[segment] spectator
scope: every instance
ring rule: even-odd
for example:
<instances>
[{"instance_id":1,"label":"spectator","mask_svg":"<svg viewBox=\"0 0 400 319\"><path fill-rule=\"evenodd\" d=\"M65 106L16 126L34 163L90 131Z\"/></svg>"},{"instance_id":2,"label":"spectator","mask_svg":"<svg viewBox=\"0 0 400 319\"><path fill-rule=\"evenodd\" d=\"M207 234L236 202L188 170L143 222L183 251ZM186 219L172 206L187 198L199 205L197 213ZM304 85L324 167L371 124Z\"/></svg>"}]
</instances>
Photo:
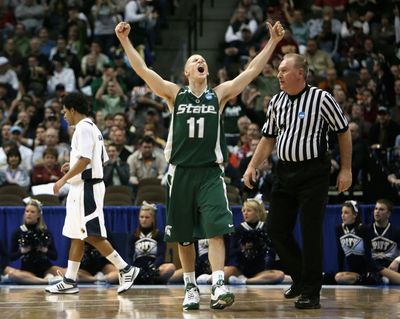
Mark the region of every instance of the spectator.
<instances>
[{"instance_id":1,"label":"spectator","mask_svg":"<svg viewBox=\"0 0 400 319\"><path fill-rule=\"evenodd\" d=\"M131 40L135 47L136 46L143 45L150 48L150 50L153 50L155 42L157 35L157 24L159 16L157 11L155 11L153 6L152 6L145 0L136 0L134 1L130 1L126 4L125 9L125 21L129 22L134 30L137 32L131 32Z\"/></svg>"},{"instance_id":2,"label":"spectator","mask_svg":"<svg viewBox=\"0 0 400 319\"><path fill-rule=\"evenodd\" d=\"M69 152L70 154L69 147L63 143L59 143L59 134L57 129L53 128L47 128L45 132L44 139L44 145L40 145L36 147L33 152L32 160L35 165L43 164L44 153L47 148L53 148L57 150L58 155L57 162L60 166L69 161Z\"/></svg>"},{"instance_id":3,"label":"spectator","mask_svg":"<svg viewBox=\"0 0 400 319\"><path fill-rule=\"evenodd\" d=\"M164 156L153 151L154 145L154 141L151 137L145 136L140 143L139 149L129 156L127 160L130 170L130 176L129 180L132 185L137 186L140 181L145 178L153 178L155 177L161 179L165 172L167 167L167 163Z\"/></svg>"},{"instance_id":4,"label":"spectator","mask_svg":"<svg viewBox=\"0 0 400 319\"><path fill-rule=\"evenodd\" d=\"M148 112L149 108L155 109L158 112L162 112L166 106L166 102L161 98L154 94L147 84L143 84L145 85L135 87L132 89L131 96L131 108L134 112L134 118L132 122L134 126L138 129L142 129L146 121L146 115Z\"/></svg>"},{"instance_id":5,"label":"spectator","mask_svg":"<svg viewBox=\"0 0 400 319\"><path fill-rule=\"evenodd\" d=\"M126 141L127 145L135 145L137 138L136 133L135 135L136 128L128 123L125 113L116 113L113 118L112 123L120 129L125 133Z\"/></svg>"},{"instance_id":6,"label":"spectator","mask_svg":"<svg viewBox=\"0 0 400 319\"><path fill-rule=\"evenodd\" d=\"M307 23L309 27L309 38L315 39L323 30L323 23L328 23L325 25L329 25L330 29L329 31L336 35L340 34L341 28L341 22L333 16L333 8L330 6L325 6L322 10L322 16L317 18L313 18L307 21Z\"/></svg>"},{"instance_id":7,"label":"spectator","mask_svg":"<svg viewBox=\"0 0 400 319\"><path fill-rule=\"evenodd\" d=\"M236 10L227 29L225 33L225 42L228 43L239 40L243 40L242 35L242 28L245 26L249 28L252 34L254 34L258 27L257 21L254 18L250 19L246 18L247 13L246 8L239 6Z\"/></svg>"},{"instance_id":8,"label":"spectator","mask_svg":"<svg viewBox=\"0 0 400 319\"><path fill-rule=\"evenodd\" d=\"M295 40L298 45L300 54L304 54L306 49L306 43L309 36L309 26L305 22L303 16L303 12L300 10L294 10L292 15L288 10L287 5L284 5L284 11L286 18L290 24L290 28L292 32L293 39ZM287 2L284 3L287 4Z\"/></svg>"},{"instance_id":9,"label":"spectator","mask_svg":"<svg viewBox=\"0 0 400 319\"><path fill-rule=\"evenodd\" d=\"M259 91L260 95L255 98L254 111L263 113L263 121L265 117L263 102L265 96L272 96L276 94L280 91L279 82L276 76L275 71L273 67L270 63L266 63L261 74L252 82L256 85L257 90ZM284 38L281 42L286 40ZM286 30L285 33L286 35Z\"/></svg>"},{"instance_id":10,"label":"spectator","mask_svg":"<svg viewBox=\"0 0 400 319\"><path fill-rule=\"evenodd\" d=\"M44 67L39 65L39 62L36 55L31 55L27 57L28 64L28 68L23 68L21 76L21 83L25 92L32 92L36 96L43 96L47 91L47 71Z\"/></svg>"},{"instance_id":11,"label":"spectator","mask_svg":"<svg viewBox=\"0 0 400 319\"><path fill-rule=\"evenodd\" d=\"M43 67L43 69L47 71L48 73L51 68L51 64L47 56L42 53L41 50L41 43L39 38L37 37L33 37L30 39L29 46L29 50L27 54L27 56L36 56L37 60L38 60L39 66Z\"/></svg>"},{"instance_id":12,"label":"spectator","mask_svg":"<svg viewBox=\"0 0 400 319\"><path fill-rule=\"evenodd\" d=\"M315 39L309 39L307 42L307 47L305 55L308 64L310 69L314 71L317 77L325 77L327 72L328 68L335 68L334 63L328 53L319 49L318 48L317 43Z\"/></svg>"},{"instance_id":13,"label":"spectator","mask_svg":"<svg viewBox=\"0 0 400 319\"><path fill-rule=\"evenodd\" d=\"M116 145L110 143L107 147L107 153L109 157L109 161L104 165L104 175L103 179L106 187L112 185L124 185L128 186L129 182L129 165L125 162L124 162L118 157L118 153Z\"/></svg>"},{"instance_id":14,"label":"spectator","mask_svg":"<svg viewBox=\"0 0 400 319\"><path fill-rule=\"evenodd\" d=\"M126 139L125 130L123 130L116 126L112 126L109 136L111 143L112 143L117 147L118 155L119 159L124 162L127 162L128 157L132 154L133 148L133 147L126 144Z\"/></svg>"},{"instance_id":15,"label":"spectator","mask_svg":"<svg viewBox=\"0 0 400 319\"><path fill-rule=\"evenodd\" d=\"M143 132L143 136L149 136L155 141L154 150L163 153L166 146L166 140L157 135L156 128L155 124L151 123L146 123L144 126Z\"/></svg>"},{"instance_id":16,"label":"spectator","mask_svg":"<svg viewBox=\"0 0 400 319\"><path fill-rule=\"evenodd\" d=\"M68 67L72 68L74 72L76 78L78 78L81 74L81 64L76 53L73 52L67 45L67 41L63 36L59 35L56 42L56 46L52 49L51 48L49 60L53 60L54 57L59 57L63 59Z\"/></svg>"},{"instance_id":17,"label":"spectator","mask_svg":"<svg viewBox=\"0 0 400 319\"><path fill-rule=\"evenodd\" d=\"M47 28L43 27L39 30L39 37L41 44L41 51L45 56L49 58L50 54L52 50L56 45L56 43L53 39L49 38L49 32Z\"/></svg>"},{"instance_id":18,"label":"spectator","mask_svg":"<svg viewBox=\"0 0 400 319\"><path fill-rule=\"evenodd\" d=\"M102 85L106 85L103 83L108 83L109 81L118 82L119 85L123 93L126 94L127 92L127 88L126 84L123 80L123 79L119 77L113 65L109 63L106 63L101 67L103 71L102 72L102 76L94 79L91 83L91 91L93 96L95 97L98 91ZM101 109L101 105L99 101L95 100L93 106L93 110L96 111L100 109Z\"/></svg>"},{"instance_id":19,"label":"spectator","mask_svg":"<svg viewBox=\"0 0 400 319\"><path fill-rule=\"evenodd\" d=\"M46 10L43 25L48 29L50 33L50 37L53 39L62 34L66 34L67 30L68 10L67 5L67 1L63 0L52 0L49 4L48 10Z\"/></svg>"},{"instance_id":20,"label":"spectator","mask_svg":"<svg viewBox=\"0 0 400 319\"><path fill-rule=\"evenodd\" d=\"M34 166L31 176L32 176L32 185L37 185L50 183L54 183L64 175L61 171L60 166L57 161L58 157L58 152L56 148L52 147L47 147L43 153L43 162Z\"/></svg>"},{"instance_id":21,"label":"spectator","mask_svg":"<svg viewBox=\"0 0 400 319\"><path fill-rule=\"evenodd\" d=\"M16 23L16 22L13 10L7 5L6 1L1 1L0 6L0 35L2 39L8 38L9 34L13 31L14 31L14 27Z\"/></svg>"},{"instance_id":22,"label":"spectator","mask_svg":"<svg viewBox=\"0 0 400 319\"><path fill-rule=\"evenodd\" d=\"M24 58L20 52L18 51L15 42L15 40L11 37L6 40L4 45L2 54L0 54L1 55L7 58L11 67L17 74L18 75L20 75L22 66L24 61Z\"/></svg>"},{"instance_id":23,"label":"spectator","mask_svg":"<svg viewBox=\"0 0 400 319\"><path fill-rule=\"evenodd\" d=\"M227 142L228 146L236 146L240 135L239 128L237 122L241 116L245 115L245 109L243 104L238 96L235 96L227 102L224 111L224 125L225 135Z\"/></svg>"},{"instance_id":24,"label":"spectator","mask_svg":"<svg viewBox=\"0 0 400 319\"><path fill-rule=\"evenodd\" d=\"M29 172L25 169L21 167L21 154L17 148L12 148L6 153L7 157L7 164L8 164L6 168L1 169L5 175L7 184L13 184L18 185L26 189L30 188L30 181Z\"/></svg>"},{"instance_id":25,"label":"spectator","mask_svg":"<svg viewBox=\"0 0 400 319\"><path fill-rule=\"evenodd\" d=\"M16 145L18 149L20 156L19 156L21 160L20 164L20 168L27 171L28 173L31 171L32 167L32 157L33 153L31 149L27 147L22 144L23 134L23 128L17 125L13 125L10 129L10 140L12 140Z\"/></svg>"},{"instance_id":26,"label":"spectator","mask_svg":"<svg viewBox=\"0 0 400 319\"><path fill-rule=\"evenodd\" d=\"M383 106L379 106L378 113L376 121L371 127L369 137L369 145L375 147L379 145L383 148L389 148L394 147L395 143L396 136L400 133L400 128L398 124L391 119L391 116L387 108Z\"/></svg>"},{"instance_id":27,"label":"spectator","mask_svg":"<svg viewBox=\"0 0 400 319\"><path fill-rule=\"evenodd\" d=\"M11 96L14 97L16 96L19 89L19 83L17 75L15 71L11 68L10 69L9 61L6 57L2 56L0 58L0 83L4 83L7 84L10 91Z\"/></svg>"},{"instance_id":28,"label":"spectator","mask_svg":"<svg viewBox=\"0 0 400 319\"><path fill-rule=\"evenodd\" d=\"M377 85L376 90L375 96L377 100L380 105L386 105L392 108L395 104L394 80L394 76L390 70L389 66L386 61L376 60L375 59L373 67L373 76L375 79Z\"/></svg>"},{"instance_id":29,"label":"spectator","mask_svg":"<svg viewBox=\"0 0 400 319\"><path fill-rule=\"evenodd\" d=\"M318 87L323 90L327 91L331 94L333 94L334 89L335 85L339 85L345 93L346 91L347 93L347 86L345 82L339 79L338 80L336 68L332 67L333 68L328 68L326 72L326 80L320 82Z\"/></svg>"},{"instance_id":30,"label":"spectator","mask_svg":"<svg viewBox=\"0 0 400 319\"><path fill-rule=\"evenodd\" d=\"M250 56L250 49L256 45L252 37L252 31L248 25L243 25L241 29L241 39L234 40L225 44L224 55L224 67L225 67L232 72L238 72L241 67L249 62Z\"/></svg>"},{"instance_id":31,"label":"spectator","mask_svg":"<svg viewBox=\"0 0 400 319\"><path fill-rule=\"evenodd\" d=\"M114 34L114 28L117 23L122 19L117 13L117 9L115 5L112 0L97 0L95 4L91 8L91 12L94 22L94 28L93 32L95 41L99 43L103 51L109 56L111 47L116 45Z\"/></svg>"},{"instance_id":32,"label":"spectator","mask_svg":"<svg viewBox=\"0 0 400 319\"><path fill-rule=\"evenodd\" d=\"M26 29L24 25L21 23L17 23L15 27L15 29L13 39L15 41L15 45L18 52L24 57L28 56L30 44L30 39L26 33Z\"/></svg>"},{"instance_id":33,"label":"spectator","mask_svg":"<svg viewBox=\"0 0 400 319\"><path fill-rule=\"evenodd\" d=\"M85 64L82 64L82 69L80 75L78 79L78 84L81 91L87 95L92 96L92 90L91 85L93 81L97 78L100 78L102 74L102 69L97 66L96 61L96 56L92 54L89 54L86 59Z\"/></svg>"},{"instance_id":34,"label":"spectator","mask_svg":"<svg viewBox=\"0 0 400 319\"><path fill-rule=\"evenodd\" d=\"M350 120L355 123L358 127L360 132L360 135L363 140L367 140L369 132L371 125L370 123L365 121L364 118L364 110L361 104L355 103L352 104L351 111Z\"/></svg>"},{"instance_id":35,"label":"spectator","mask_svg":"<svg viewBox=\"0 0 400 319\"><path fill-rule=\"evenodd\" d=\"M243 7L246 11L246 15L248 20L254 19L256 20L258 24L263 22L264 20L263 11L260 5L256 2L252 0L240 0L238 7Z\"/></svg>"},{"instance_id":36,"label":"spectator","mask_svg":"<svg viewBox=\"0 0 400 319\"><path fill-rule=\"evenodd\" d=\"M15 16L18 22L23 23L29 33L35 34L42 27L45 13L45 9L43 5L39 3L39 4L34 0L22 0L19 5L16 6L15 11Z\"/></svg>"},{"instance_id":37,"label":"spectator","mask_svg":"<svg viewBox=\"0 0 400 319\"><path fill-rule=\"evenodd\" d=\"M109 114L124 113L127 106L128 97L124 93L118 81L110 79L110 80L101 82L102 84L96 93L95 97L97 101L101 105L101 109L106 115Z\"/></svg>"},{"instance_id":38,"label":"spectator","mask_svg":"<svg viewBox=\"0 0 400 319\"><path fill-rule=\"evenodd\" d=\"M55 55L52 60L54 68L53 73L48 80L47 85L48 92L52 94L56 91L56 86L60 84L64 85L66 92L72 92L76 90L76 78L73 70L65 65L65 59L60 56Z\"/></svg>"},{"instance_id":39,"label":"spectator","mask_svg":"<svg viewBox=\"0 0 400 319\"><path fill-rule=\"evenodd\" d=\"M348 11L350 15L356 14L359 17L360 21L364 21L368 23L371 30L372 26L372 23L375 22L379 21L376 15L379 11L377 7L376 2L372 0L356 0L354 1L349 1L348 5L347 6L346 11Z\"/></svg>"}]
</instances>

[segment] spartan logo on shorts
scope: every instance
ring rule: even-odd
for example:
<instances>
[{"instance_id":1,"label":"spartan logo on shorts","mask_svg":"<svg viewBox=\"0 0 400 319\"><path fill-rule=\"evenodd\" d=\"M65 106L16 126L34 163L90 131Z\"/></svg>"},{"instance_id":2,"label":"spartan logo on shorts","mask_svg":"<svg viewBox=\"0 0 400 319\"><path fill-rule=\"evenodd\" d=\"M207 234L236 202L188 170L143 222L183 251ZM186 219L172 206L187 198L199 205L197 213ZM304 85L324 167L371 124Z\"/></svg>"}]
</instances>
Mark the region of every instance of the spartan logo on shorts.
<instances>
[{"instance_id":1,"label":"spartan logo on shorts","mask_svg":"<svg viewBox=\"0 0 400 319\"><path fill-rule=\"evenodd\" d=\"M166 225L165 228L165 233L167 236L171 236L171 232L172 226L170 225Z\"/></svg>"}]
</instances>

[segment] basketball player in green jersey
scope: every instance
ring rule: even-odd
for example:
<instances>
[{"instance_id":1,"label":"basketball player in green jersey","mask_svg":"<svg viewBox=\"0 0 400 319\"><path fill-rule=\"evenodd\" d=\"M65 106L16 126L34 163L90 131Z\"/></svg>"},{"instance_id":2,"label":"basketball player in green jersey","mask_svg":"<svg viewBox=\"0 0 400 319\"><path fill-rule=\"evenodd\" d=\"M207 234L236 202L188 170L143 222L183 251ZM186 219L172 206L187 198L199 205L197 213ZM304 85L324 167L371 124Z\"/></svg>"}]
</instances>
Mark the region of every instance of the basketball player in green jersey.
<instances>
[{"instance_id":1,"label":"basketball player in green jersey","mask_svg":"<svg viewBox=\"0 0 400 319\"><path fill-rule=\"evenodd\" d=\"M226 102L233 97L239 95L243 90L262 70L270 58L277 44L284 37L284 29L279 21L272 25L267 23L270 34L270 38L267 44L249 64L245 70L233 80L225 82L212 89L208 87L207 80L209 73L205 59L199 55L191 55L185 65L184 72L190 85L182 88L175 84L165 80L147 66L128 38L130 27L127 22L121 22L114 28L117 35L133 69L147 84L155 94L165 99L172 114L168 139L165 151L166 158L169 163L168 184L167 219L165 234L166 241L179 242L179 254L184 274L185 296L183 303L183 310L199 309L200 297L195 278L195 252L193 243L196 239L205 238L209 239L209 259L212 271L212 286L210 307L214 309L222 309L233 304L235 296L224 286L224 275L225 249L223 235L234 231L232 214L229 209L223 177L224 175L222 166L227 154L225 140L221 123L221 115Z\"/></svg>"}]
</instances>

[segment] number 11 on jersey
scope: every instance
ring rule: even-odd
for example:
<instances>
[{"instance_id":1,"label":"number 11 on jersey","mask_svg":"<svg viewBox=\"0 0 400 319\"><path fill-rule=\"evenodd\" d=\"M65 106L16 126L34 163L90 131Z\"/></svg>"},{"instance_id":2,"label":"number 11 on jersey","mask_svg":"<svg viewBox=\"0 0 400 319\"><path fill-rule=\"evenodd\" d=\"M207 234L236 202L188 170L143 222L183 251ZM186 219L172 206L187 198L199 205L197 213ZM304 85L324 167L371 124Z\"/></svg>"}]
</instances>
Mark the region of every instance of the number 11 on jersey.
<instances>
[{"instance_id":1,"label":"number 11 on jersey","mask_svg":"<svg viewBox=\"0 0 400 319\"><path fill-rule=\"evenodd\" d=\"M203 117L196 120L194 117L192 117L188 119L187 122L189 126L189 138L204 138L204 119ZM196 132L196 123L198 128L197 131L197 136L195 136Z\"/></svg>"}]
</instances>

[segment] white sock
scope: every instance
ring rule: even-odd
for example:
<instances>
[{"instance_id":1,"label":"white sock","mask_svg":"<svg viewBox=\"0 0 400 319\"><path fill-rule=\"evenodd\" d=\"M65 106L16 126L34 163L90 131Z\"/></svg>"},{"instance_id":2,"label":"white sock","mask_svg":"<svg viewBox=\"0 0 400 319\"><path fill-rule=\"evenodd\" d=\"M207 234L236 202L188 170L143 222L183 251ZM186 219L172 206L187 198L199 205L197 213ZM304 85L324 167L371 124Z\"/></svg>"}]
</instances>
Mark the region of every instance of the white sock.
<instances>
[{"instance_id":1,"label":"white sock","mask_svg":"<svg viewBox=\"0 0 400 319\"><path fill-rule=\"evenodd\" d=\"M109 255L105 257L115 266L120 270L124 269L128 264L125 262L116 250L115 250Z\"/></svg>"},{"instance_id":2,"label":"white sock","mask_svg":"<svg viewBox=\"0 0 400 319\"><path fill-rule=\"evenodd\" d=\"M68 263L67 270L65 274L65 278L70 279L74 281L76 281L78 271L80 266L80 262L79 262L68 260Z\"/></svg>"},{"instance_id":3,"label":"white sock","mask_svg":"<svg viewBox=\"0 0 400 319\"><path fill-rule=\"evenodd\" d=\"M217 270L219 271L214 271L212 274L212 285L218 284L216 283L221 280L224 282L224 272L221 270Z\"/></svg>"},{"instance_id":4,"label":"white sock","mask_svg":"<svg viewBox=\"0 0 400 319\"><path fill-rule=\"evenodd\" d=\"M183 273L183 277L185 286L189 283L195 284L196 286L196 283L195 272L186 272L188 273Z\"/></svg>"}]
</instances>

